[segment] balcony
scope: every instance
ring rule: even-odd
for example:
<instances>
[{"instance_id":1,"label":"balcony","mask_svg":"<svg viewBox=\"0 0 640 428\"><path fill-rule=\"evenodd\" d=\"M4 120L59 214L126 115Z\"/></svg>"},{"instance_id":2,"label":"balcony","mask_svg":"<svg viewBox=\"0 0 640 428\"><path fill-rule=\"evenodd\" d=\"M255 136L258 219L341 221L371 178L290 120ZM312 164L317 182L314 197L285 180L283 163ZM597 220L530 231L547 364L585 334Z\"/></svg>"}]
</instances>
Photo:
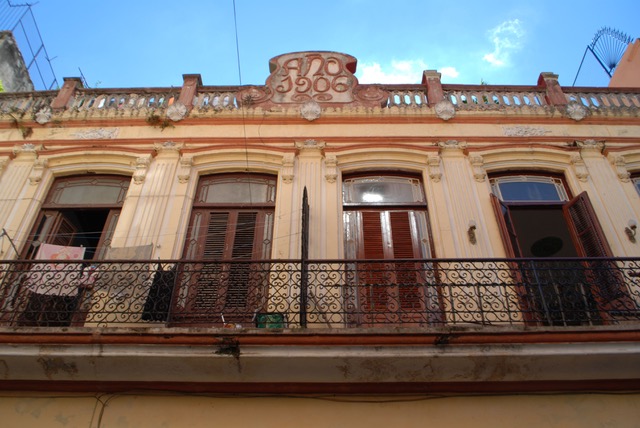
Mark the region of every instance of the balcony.
<instances>
[{"instance_id":1,"label":"balcony","mask_svg":"<svg viewBox=\"0 0 640 428\"><path fill-rule=\"evenodd\" d=\"M640 323L640 259L501 259L357 260L185 261L171 260L70 262L50 261L2 261L0 322L6 327L78 327L82 329L112 327L176 328L181 327L216 327L233 329L239 333L258 329L342 329L411 328L426 332L453 327L485 328L507 326L518 328L543 327L547 328L566 327L591 328L596 326L629 325Z\"/></svg>"}]
</instances>

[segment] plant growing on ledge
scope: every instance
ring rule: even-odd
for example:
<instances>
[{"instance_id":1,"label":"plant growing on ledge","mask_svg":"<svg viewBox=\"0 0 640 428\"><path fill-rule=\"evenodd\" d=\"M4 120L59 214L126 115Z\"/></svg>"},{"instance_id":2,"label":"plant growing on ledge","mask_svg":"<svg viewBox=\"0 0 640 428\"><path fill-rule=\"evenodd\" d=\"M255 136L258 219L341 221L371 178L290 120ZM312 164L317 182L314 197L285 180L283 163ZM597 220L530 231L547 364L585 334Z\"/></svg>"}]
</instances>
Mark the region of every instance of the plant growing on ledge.
<instances>
[{"instance_id":1,"label":"plant growing on ledge","mask_svg":"<svg viewBox=\"0 0 640 428\"><path fill-rule=\"evenodd\" d=\"M26 139L30 137L33 133L33 129L29 126L25 126L20 120L21 117L24 116L24 112L22 112L16 109L12 109L12 113L9 113L12 119L12 126L17 129L19 129L21 133L23 138ZM15 114L19 114L18 118Z\"/></svg>"},{"instance_id":2,"label":"plant growing on ledge","mask_svg":"<svg viewBox=\"0 0 640 428\"><path fill-rule=\"evenodd\" d=\"M146 122L151 126L155 128L160 128L161 132L166 128L174 126L168 118L161 116L152 111L146 118Z\"/></svg>"}]
</instances>

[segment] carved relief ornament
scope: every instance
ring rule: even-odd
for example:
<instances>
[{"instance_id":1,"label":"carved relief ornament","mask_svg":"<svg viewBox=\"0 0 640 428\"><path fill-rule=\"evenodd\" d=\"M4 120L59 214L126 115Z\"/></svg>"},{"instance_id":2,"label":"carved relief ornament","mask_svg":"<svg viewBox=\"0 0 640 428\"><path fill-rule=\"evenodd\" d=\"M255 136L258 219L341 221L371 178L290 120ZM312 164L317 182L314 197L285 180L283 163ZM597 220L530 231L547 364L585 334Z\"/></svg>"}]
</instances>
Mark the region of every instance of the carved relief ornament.
<instances>
[{"instance_id":1,"label":"carved relief ornament","mask_svg":"<svg viewBox=\"0 0 640 428\"><path fill-rule=\"evenodd\" d=\"M188 112L187 108L182 102L176 102L167 108L166 117L175 122L179 121L183 119L187 116Z\"/></svg>"},{"instance_id":2,"label":"carved relief ornament","mask_svg":"<svg viewBox=\"0 0 640 428\"><path fill-rule=\"evenodd\" d=\"M291 153L287 153L289 154L284 155L282 161L283 166L281 172L281 176L284 183L289 184L293 182L294 174L295 155Z\"/></svg>"},{"instance_id":3,"label":"carved relief ornament","mask_svg":"<svg viewBox=\"0 0 640 428\"><path fill-rule=\"evenodd\" d=\"M432 181L436 182L440 182L442 175L441 165L441 161L440 156L436 155L430 155L427 160L428 166L429 176Z\"/></svg>"},{"instance_id":4,"label":"carved relief ornament","mask_svg":"<svg viewBox=\"0 0 640 428\"><path fill-rule=\"evenodd\" d=\"M451 101L447 100L442 100L435 105L434 109L437 116L441 119L447 121L451 119L455 116L456 112L455 107Z\"/></svg>"},{"instance_id":5,"label":"carved relief ornament","mask_svg":"<svg viewBox=\"0 0 640 428\"><path fill-rule=\"evenodd\" d=\"M482 156L478 155L470 155L469 160L472 166L474 178L477 182L484 182L487 176L486 172L484 168L484 160Z\"/></svg>"},{"instance_id":6,"label":"carved relief ornament","mask_svg":"<svg viewBox=\"0 0 640 428\"><path fill-rule=\"evenodd\" d=\"M298 52L276 56L270 60L271 75L267 78L267 86L272 94L271 101L275 103L302 103L312 100L317 102L348 103L354 101L352 90L357 84L357 80L354 74L356 67L356 59L350 55L334 52Z\"/></svg>"},{"instance_id":7,"label":"carved relief ornament","mask_svg":"<svg viewBox=\"0 0 640 428\"><path fill-rule=\"evenodd\" d=\"M335 154L327 154L324 161L325 163L325 178L328 183L335 183L337 178L337 158Z\"/></svg>"},{"instance_id":8,"label":"carved relief ornament","mask_svg":"<svg viewBox=\"0 0 640 428\"><path fill-rule=\"evenodd\" d=\"M179 183L184 184L189 180L193 163L193 158L190 156L182 156L179 162L178 179Z\"/></svg>"},{"instance_id":9,"label":"carved relief ornament","mask_svg":"<svg viewBox=\"0 0 640 428\"><path fill-rule=\"evenodd\" d=\"M134 183L138 185L144 183L148 169L151 162L151 156L145 156L143 157L137 157L135 164L135 170L133 176Z\"/></svg>"},{"instance_id":10,"label":"carved relief ornament","mask_svg":"<svg viewBox=\"0 0 640 428\"><path fill-rule=\"evenodd\" d=\"M98 128L77 132L72 134L73 137L77 139L115 139L119 133L119 129L117 128L108 129L104 128Z\"/></svg>"},{"instance_id":11,"label":"carved relief ornament","mask_svg":"<svg viewBox=\"0 0 640 428\"><path fill-rule=\"evenodd\" d=\"M609 154L608 158L610 162L614 168L619 179L623 182L629 182L631 174L627 169L626 165L626 161L624 156L615 154Z\"/></svg>"},{"instance_id":12,"label":"carved relief ornament","mask_svg":"<svg viewBox=\"0 0 640 428\"><path fill-rule=\"evenodd\" d=\"M582 182L586 182L588 180L589 174L585 163L580 154L575 153L571 155L570 162L573 167L575 173L577 178Z\"/></svg>"},{"instance_id":13,"label":"carved relief ornament","mask_svg":"<svg viewBox=\"0 0 640 428\"><path fill-rule=\"evenodd\" d=\"M29 181L31 185L37 185L42 180L47 163L47 159L35 159L32 170L29 176Z\"/></svg>"},{"instance_id":14,"label":"carved relief ornament","mask_svg":"<svg viewBox=\"0 0 640 428\"><path fill-rule=\"evenodd\" d=\"M565 114L570 118L576 121L580 121L587 117L590 113L590 110L585 106L575 101L571 101L566 107Z\"/></svg>"}]
</instances>

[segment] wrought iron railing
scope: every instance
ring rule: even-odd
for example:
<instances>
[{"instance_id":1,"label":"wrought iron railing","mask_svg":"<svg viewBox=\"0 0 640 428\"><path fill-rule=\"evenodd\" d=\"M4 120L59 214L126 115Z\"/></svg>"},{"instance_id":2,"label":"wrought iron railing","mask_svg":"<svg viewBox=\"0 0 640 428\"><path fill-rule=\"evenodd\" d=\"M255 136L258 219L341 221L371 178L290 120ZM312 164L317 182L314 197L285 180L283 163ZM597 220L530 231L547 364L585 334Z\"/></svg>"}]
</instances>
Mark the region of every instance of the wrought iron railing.
<instances>
[{"instance_id":1,"label":"wrought iron railing","mask_svg":"<svg viewBox=\"0 0 640 428\"><path fill-rule=\"evenodd\" d=\"M619 259L561 259L373 260L173 261L99 261L95 262L25 261L7 261L0 263L0 324L6 326L77 327L162 326L167 328L182 326L292 328L308 327L342 328L391 326L428 328L456 325L586 326L640 322L640 259Z\"/></svg>"}]
</instances>

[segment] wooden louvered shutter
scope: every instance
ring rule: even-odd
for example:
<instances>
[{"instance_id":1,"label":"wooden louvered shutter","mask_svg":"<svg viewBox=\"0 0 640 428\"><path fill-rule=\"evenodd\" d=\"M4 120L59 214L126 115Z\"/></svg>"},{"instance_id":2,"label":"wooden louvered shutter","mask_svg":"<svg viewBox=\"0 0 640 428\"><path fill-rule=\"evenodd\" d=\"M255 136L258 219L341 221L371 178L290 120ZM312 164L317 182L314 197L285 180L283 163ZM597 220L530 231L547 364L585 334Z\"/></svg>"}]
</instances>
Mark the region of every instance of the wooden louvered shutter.
<instances>
[{"instance_id":1,"label":"wooden louvered shutter","mask_svg":"<svg viewBox=\"0 0 640 428\"><path fill-rule=\"evenodd\" d=\"M197 280L193 290L192 305L192 312L199 315L210 313L219 313L213 316L218 316L222 305L220 301L221 288L224 282L224 266L220 263L207 263L202 265L197 274ZM198 259L210 261L221 261L224 257L229 216L229 212L209 212L204 216L207 222L205 226L192 231L201 235L197 237L199 249ZM195 214L202 216L203 212Z\"/></svg>"},{"instance_id":2,"label":"wooden louvered shutter","mask_svg":"<svg viewBox=\"0 0 640 428\"><path fill-rule=\"evenodd\" d=\"M612 257L612 252L607 242L599 222L596 216L589 198L586 192L583 192L564 205L563 210L570 231L579 256L586 257Z\"/></svg>"},{"instance_id":3,"label":"wooden louvered shutter","mask_svg":"<svg viewBox=\"0 0 640 428\"><path fill-rule=\"evenodd\" d=\"M613 254L603 232L587 193L583 192L564 205L563 210L570 232L579 256L593 258L612 258ZM629 309L636 307L624 291L624 279L614 261L590 261L585 264L587 276L596 288L593 289L596 299L605 308Z\"/></svg>"},{"instance_id":4,"label":"wooden louvered shutter","mask_svg":"<svg viewBox=\"0 0 640 428\"><path fill-rule=\"evenodd\" d=\"M201 258L204 260L223 260L225 257L225 250L227 235L227 228L229 224L229 212L211 212L210 211L206 230L206 234L202 237L203 241Z\"/></svg>"},{"instance_id":5,"label":"wooden louvered shutter","mask_svg":"<svg viewBox=\"0 0 640 428\"><path fill-rule=\"evenodd\" d=\"M366 310L371 311L386 311L388 298L386 273L384 263L366 263L360 265L359 273L360 283L368 285L364 290L363 296ZM361 211L362 227L362 255L364 259L385 259L383 231L381 217L382 213L377 211Z\"/></svg>"},{"instance_id":6,"label":"wooden louvered shutter","mask_svg":"<svg viewBox=\"0 0 640 428\"><path fill-rule=\"evenodd\" d=\"M407 211L390 211L391 236L393 249L393 258L400 259L418 258L419 256L415 243L417 238L412 231L410 213ZM404 311L415 311L421 308L421 299L419 293L420 288L417 285L416 264L411 262L402 262L400 263L395 263L395 275L398 286L399 302L400 308Z\"/></svg>"},{"instance_id":7,"label":"wooden louvered shutter","mask_svg":"<svg viewBox=\"0 0 640 428\"><path fill-rule=\"evenodd\" d=\"M506 254L508 258L520 257L522 253L519 247L517 236L510 213L508 206L501 201L496 195L492 194L490 196L500 231L502 240Z\"/></svg>"},{"instance_id":8,"label":"wooden louvered shutter","mask_svg":"<svg viewBox=\"0 0 640 428\"><path fill-rule=\"evenodd\" d=\"M67 246L71 244L75 235L77 232L77 227L72 223L66 219L62 213L58 213L55 221L51 231L49 235L46 240L46 242L51 244L63 246Z\"/></svg>"},{"instance_id":9,"label":"wooden louvered shutter","mask_svg":"<svg viewBox=\"0 0 640 428\"><path fill-rule=\"evenodd\" d=\"M235 224L229 226L228 233L233 235L233 242L231 246L230 259L234 261L249 260L254 258L254 249L255 245L257 212L237 212L236 215L236 220ZM229 265L229 275L226 289L225 310L243 310L247 308L249 291L251 284L251 277L252 265L245 263Z\"/></svg>"}]
</instances>

